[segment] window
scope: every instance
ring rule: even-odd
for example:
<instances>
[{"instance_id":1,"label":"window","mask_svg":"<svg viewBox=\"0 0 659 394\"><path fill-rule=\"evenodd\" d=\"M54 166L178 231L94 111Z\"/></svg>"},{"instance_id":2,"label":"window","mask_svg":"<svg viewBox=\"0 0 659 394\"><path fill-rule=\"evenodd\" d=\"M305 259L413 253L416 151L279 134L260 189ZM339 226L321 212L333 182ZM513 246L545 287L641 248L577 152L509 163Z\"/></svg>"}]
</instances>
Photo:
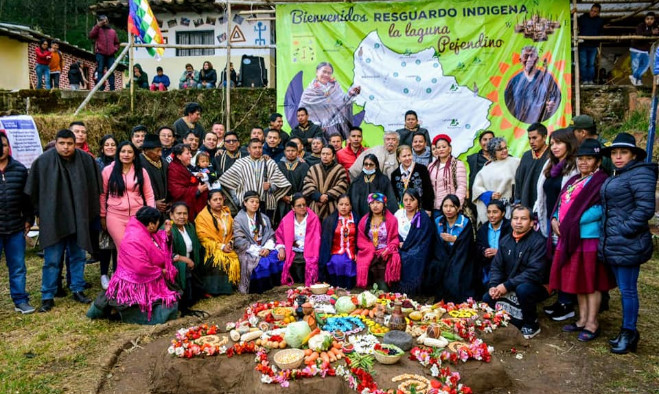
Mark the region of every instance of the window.
<instances>
[{"instance_id":1,"label":"window","mask_svg":"<svg viewBox=\"0 0 659 394\"><path fill-rule=\"evenodd\" d=\"M212 29L207 31L176 32L176 44L187 45L214 45L214 33ZM215 53L214 49L176 49L176 56L203 56L214 55Z\"/></svg>"}]
</instances>

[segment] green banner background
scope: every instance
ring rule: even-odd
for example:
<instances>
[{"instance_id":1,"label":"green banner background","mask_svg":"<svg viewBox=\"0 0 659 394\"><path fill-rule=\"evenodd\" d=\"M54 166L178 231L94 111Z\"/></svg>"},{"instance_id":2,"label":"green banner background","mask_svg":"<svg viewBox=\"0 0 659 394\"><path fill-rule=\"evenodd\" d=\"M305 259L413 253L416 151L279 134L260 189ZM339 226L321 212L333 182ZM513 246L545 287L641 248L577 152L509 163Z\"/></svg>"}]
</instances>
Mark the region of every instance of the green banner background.
<instances>
[{"instance_id":1,"label":"green banner background","mask_svg":"<svg viewBox=\"0 0 659 394\"><path fill-rule=\"evenodd\" d=\"M418 110L420 123L432 134L449 133L452 137L464 140L455 153L472 153L480 148L473 143L483 122L499 136L507 138L512 154L518 157L528 148L526 129L532 122L528 119L519 120L505 104L505 91L510 81L523 70L519 52L526 46L536 47L539 57L536 67L540 75L553 80L560 93L560 103L543 123L551 130L566 126L570 120L572 110L571 103L570 39L571 35L569 2L565 0L457 1L442 1L424 2L306 3L277 5L277 105L285 120L285 129L290 130L289 120L296 124L294 114L298 104L294 98L314 80L318 63L328 61L334 66L334 76L346 93L357 78L362 82L362 97L366 89L380 93L358 98L364 106L353 104L353 114L365 110L367 122L360 124L365 132L365 144L371 146L381 144L383 131L403 127L404 112L409 109ZM408 78L416 95L409 99L402 95L383 93L383 89L397 89L394 76ZM434 71L438 86L450 86L430 103L425 100L421 90L432 84L426 81ZM417 84L399 65L406 64L405 57L417 62ZM484 103L483 99L490 100L485 113L471 113L471 104ZM363 69L355 76L357 60L363 62L364 49L371 49ZM428 50L440 65L433 70L427 60ZM524 34L524 20L530 28L526 32L540 31L534 38ZM388 75L380 79L368 73ZM393 116L400 121L384 123ZM450 96L452 89L463 96ZM468 101L467 92L477 101ZM551 112L544 108L541 117ZM372 40L367 43L363 42L367 36ZM548 34L542 38L543 27ZM419 112L417 105L426 109ZM386 100L377 102L386 95Z\"/></svg>"}]
</instances>

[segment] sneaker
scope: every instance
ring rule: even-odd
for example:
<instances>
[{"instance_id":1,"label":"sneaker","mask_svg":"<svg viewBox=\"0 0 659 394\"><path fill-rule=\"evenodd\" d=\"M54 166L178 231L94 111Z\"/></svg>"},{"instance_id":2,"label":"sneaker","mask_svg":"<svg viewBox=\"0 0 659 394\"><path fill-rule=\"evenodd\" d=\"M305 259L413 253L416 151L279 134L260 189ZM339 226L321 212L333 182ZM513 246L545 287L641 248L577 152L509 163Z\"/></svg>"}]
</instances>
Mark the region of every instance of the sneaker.
<instances>
[{"instance_id":1,"label":"sneaker","mask_svg":"<svg viewBox=\"0 0 659 394\"><path fill-rule=\"evenodd\" d=\"M635 84L633 85L638 86L643 86L643 83L641 79L636 79L635 82Z\"/></svg>"},{"instance_id":2,"label":"sneaker","mask_svg":"<svg viewBox=\"0 0 659 394\"><path fill-rule=\"evenodd\" d=\"M567 319L575 317L575 313L573 305L559 303L559 305L554 309L552 313L547 315L553 320L556 321L563 321Z\"/></svg>"},{"instance_id":3,"label":"sneaker","mask_svg":"<svg viewBox=\"0 0 659 394\"><path fill-rule=\"evenodd\" d=\"M29 302L23 302L16 305L15 306L15 311L24 314L30 314L34 312L35 312L35 308L30 305Z\"/></svg>"},{"instance_id":4,"label":"sneaker","mask_svg":"<svg viewBox=\"0 0 659 394\"><path fill-rule=\"evenodd\" d=\"M521 328L521 332L524 338L526 339L530 339L538 335L541 331L540 326L536 323L532 325L525 325Z\"/></svg>"},{"instance_id":5,"label":"sneaker","mask_svg":"<svg viewBox=\"0 0 659 394\"><path fill-rule=\"evenodd\" d=\"M110 281L108 276L106 275L102 275L101 278L101 284L103 289L106 290L108 289L109 285L109 281Z\"/></svg>"},{"instance_id":6,"label":"sneaker","mask_svg":"<svg viewBox=\"0 0 659 394\"><path fill-rule=\"evenodd\" d=\"M632 75L629 75L629 80L630 78L631 83L633 86L637 86L637 82L636 78Z\"/></svg>"},{"instance_id":7,"label":"sneaker","mask_svg":"<svg viewBox=\"0 0 659 394\"><path fill-rule=\"evenodd\" d=\"M542 307L545 314L549 315L553 314L554 310L555 310L560 306L560 302L558 301L557 301L552 304L547 306Z\"/></svg>"}]
</instances>

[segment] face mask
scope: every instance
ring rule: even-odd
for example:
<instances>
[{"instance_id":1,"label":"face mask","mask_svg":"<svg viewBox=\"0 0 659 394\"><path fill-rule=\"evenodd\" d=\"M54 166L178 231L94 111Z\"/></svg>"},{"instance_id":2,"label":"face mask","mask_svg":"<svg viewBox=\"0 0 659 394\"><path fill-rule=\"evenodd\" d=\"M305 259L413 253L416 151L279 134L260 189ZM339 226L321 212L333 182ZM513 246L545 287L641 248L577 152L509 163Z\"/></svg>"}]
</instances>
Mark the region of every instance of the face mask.
<instances>
[{"instance_id":1,"label":"face mask","mask_svg":"<svg viewBox=\"0 0 659 394\"><path fill-rule=\"evenodd\" d=\"M374 169L368 169L364 168L363 171L363 173L367 175L371 175L375 173L376 170Z\"/></svg>"}]
</instances>

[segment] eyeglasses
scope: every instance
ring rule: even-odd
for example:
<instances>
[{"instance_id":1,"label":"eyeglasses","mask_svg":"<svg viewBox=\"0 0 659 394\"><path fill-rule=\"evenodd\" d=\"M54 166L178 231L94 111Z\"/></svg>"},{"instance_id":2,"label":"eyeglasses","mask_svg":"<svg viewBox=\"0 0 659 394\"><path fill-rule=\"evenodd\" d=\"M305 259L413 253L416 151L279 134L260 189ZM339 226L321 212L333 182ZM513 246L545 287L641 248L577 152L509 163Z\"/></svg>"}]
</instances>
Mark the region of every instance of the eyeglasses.
<instances>
[{"instance_id":1,"label":"eyeglasses","mask_svg":"<svg viewBox=\"0 0 659 394\"><path fill-rule=\"evenodd\" d=\"M297 204L293 206L296 208L302 208L308 206L305 204Z\"/></svg>"},{"instance_id":2,"label":"eyeglasses","mask_svg":"<svg viewBox=\"0 0 659 394\"><path fill-rule=\"evenodd\" d=\"M363 167L375 167L375 163L374 163L367 162L363 164Z\"/></svg>"},{"instance_id":3,"label":"eyeglasses","mask_svg":"<svg viewBox=\"0 0 659 394\"><path fill-rule=\"evenodd\" d=\"M507 152L508 148L506 145L505 147L501 147L495 150L498 151L504 151L506 150Z\"/></svg>"},{"instance_id":4,"label":"eyeglasses","mask_svg":"<svg viewBox=\"0 0 659 394\"><path fill-rule=\"evenodd\" d=\"M228 143L236 143L238 142L237 138L236 140L226 140L223 142Z\"/></svg>"}]
</instances>

